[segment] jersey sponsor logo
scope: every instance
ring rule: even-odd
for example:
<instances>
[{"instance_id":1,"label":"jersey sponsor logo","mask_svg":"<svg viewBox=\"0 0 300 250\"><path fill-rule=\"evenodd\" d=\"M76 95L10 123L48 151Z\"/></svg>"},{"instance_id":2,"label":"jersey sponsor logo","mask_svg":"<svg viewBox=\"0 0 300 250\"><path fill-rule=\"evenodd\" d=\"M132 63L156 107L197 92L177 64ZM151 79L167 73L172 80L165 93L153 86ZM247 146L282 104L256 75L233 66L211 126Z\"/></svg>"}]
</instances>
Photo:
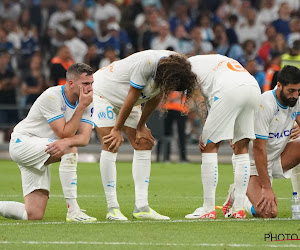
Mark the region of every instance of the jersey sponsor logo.
<instances>
[{"instance_id":1,"label":"jersey sponsor logo","mask_svg":"<svg viewBox=\"0 0 300 250\"><path fill-rule=\"evenodd\" d=\"M231 70L237 72L245 72L247 71L239 62L235 61L231 61L227 63L227 67Z\"/></svg>"},{"instance_id":2,"label":"jersey sponsor logo","mask_svg":"<svg viewBox=\"0 0 300 250\"><path fill-rule=\"evenodd\" d=\"M278 133L274 132L276 133L269 133L269 137L270 139L275 138L280 139L278 138L288 137L290 136L293 129L292 127L292 129L283 131L282 133L276 132Z\"/></svg>"},{"instance_id":3,"label":"jersey sponsor logo","mask_svg":"<svg viewBox=\"0 0 300 250\"><path fill-rule=\"evenodd\" d=\"M94 116L93 115L94 109L92 106L91 110L91 114L90 117Z\"/></svg>"}]
</instances>

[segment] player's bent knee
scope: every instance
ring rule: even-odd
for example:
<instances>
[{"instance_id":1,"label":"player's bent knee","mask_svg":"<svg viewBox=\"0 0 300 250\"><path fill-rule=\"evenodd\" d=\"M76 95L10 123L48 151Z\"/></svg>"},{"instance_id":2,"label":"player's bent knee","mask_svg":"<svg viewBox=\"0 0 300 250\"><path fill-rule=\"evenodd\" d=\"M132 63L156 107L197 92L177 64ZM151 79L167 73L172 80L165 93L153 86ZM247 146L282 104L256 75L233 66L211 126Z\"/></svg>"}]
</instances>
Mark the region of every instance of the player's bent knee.
<instances>
[{"instance_id":1,"label":"player's bent knee","mask_svg":"<svg viewBox=\"0 0 300 250\"><path fill-rule=\"evenodd\" d=\"M44 211L36 209L29 209L31 210L26 210L28 218L28 220L42 220L44 215Z\"/></svg>"},{"instance_id":2,"label":"player's bent knee","mask_svg":"<svg viewBox=\"0 0 300 250\"><path fill-rule=\"evenodd\" d=\"M142 140L141 138L138 144L134 144L133 147L136 150L152 150L153 146L150 141L142 138Z\"/></svg>"}]
</instances>

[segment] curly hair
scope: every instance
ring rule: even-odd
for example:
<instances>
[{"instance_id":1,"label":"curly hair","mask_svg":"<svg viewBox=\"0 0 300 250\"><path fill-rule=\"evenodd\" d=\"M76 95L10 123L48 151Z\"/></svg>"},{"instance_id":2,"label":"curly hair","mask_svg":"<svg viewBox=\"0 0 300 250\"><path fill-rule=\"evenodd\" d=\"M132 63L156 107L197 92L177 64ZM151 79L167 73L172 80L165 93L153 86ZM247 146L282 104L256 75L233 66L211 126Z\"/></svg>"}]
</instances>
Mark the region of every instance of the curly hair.
<instances>
[{"instance_id":1,"label":"curly hair","mask_svg":"<svg viewBox=\"0 0 300 250\"><path fill-rule=\"evenodd\" d=\"M169 94L174 91L182 91L182 97L186 94L186 98L185 105L190 98L191 98L195 88L197 84L197 76L191 70L191 64L184 55L178 54L173 54L168 57L165 57L160 60L154 80L158 87L160 88L164 95L163 102L165 102Z\"/></svg>"}]
</instances>

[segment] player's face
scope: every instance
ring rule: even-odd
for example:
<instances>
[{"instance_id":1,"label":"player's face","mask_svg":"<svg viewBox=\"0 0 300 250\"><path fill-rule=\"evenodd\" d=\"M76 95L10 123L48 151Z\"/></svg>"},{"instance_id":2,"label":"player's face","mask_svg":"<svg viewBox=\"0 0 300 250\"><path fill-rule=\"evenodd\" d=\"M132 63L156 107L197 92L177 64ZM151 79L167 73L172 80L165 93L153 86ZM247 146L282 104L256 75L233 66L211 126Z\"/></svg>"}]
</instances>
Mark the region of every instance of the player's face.
<instances>
[{"instance_id":1,"label":"player's face","mask_svg":"<svg viewBox=\"0 0 300 250\"><path fill-rule=\"evenodd\" d=\"M282 104L286 106L293 107L295 106L298 100L300 92L300 83L296 84L289 84L285 86L281 85L280 88L280 98L282 102Z\"/></svg>"},{"instance_id":2,"label":"player's face","mask_svg":"<svg viewBox=\"0 0 300 250\"><path fill-rule=\"evenodd\" d=\"M93 79L93 75L87 75L86 73L82 73L78 79L76 81L78 88L77 90L79 95L80 91L79 86L82 86L83 88L83 92L86 94L92 91L93 90L93 86L92 85L94 81Z\"/></svg>"}]
</instances>

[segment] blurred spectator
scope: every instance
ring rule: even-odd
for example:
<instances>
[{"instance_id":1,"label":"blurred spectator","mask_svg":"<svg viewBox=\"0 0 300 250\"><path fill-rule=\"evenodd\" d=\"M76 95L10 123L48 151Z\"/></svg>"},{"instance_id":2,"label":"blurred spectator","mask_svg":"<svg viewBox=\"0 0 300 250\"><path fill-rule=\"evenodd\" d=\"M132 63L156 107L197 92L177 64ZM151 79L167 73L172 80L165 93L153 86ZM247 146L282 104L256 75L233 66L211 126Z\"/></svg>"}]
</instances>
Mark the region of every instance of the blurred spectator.
<instances>
[{"instance_id":1,"label":"blurred spectator","mask_svg":"<svg viewBox=\"0 0 300 250\"><path fill-rule=\"evenodd\" d=\"M192 40L190 41L189 50L185 53L189 56L192 56L204 54L208 54L212 52L213 48L211 43L207 41L203 41L202 39L201 32L201 28L197 26L193 28L191 32Z\"/></svg>"},{"instance_id":2,"label":"blurred spectator","mask_svg":"<svg viewBox=\"0 0 300 250\"><path fill-rule=\"evenodd\" d=\"M84 59L84 62L89 65L90 65L93 70L93 72L95 72L99 69L99 65L101 58L97 53L97 49L98 49L96 45L95 44L91 44L88 46L88 50L86 55Z\"/></svg>"},{"instance_id":3,"label":"blurred spectator","mask_svg":"<svg viewBox=\"0 0 300 250\"><path fill-rule=\"evenodd\" d=\"M277 86L277 81L274 82L275 78L275 74L277 74L280 70L281 54L279 53L273 53L271 54L271 58L269 64L269 65L266 70L265 77L265 83L263 87L263 92L273 89L276 84Z\"/></svg>"},{"instance_id":4,"label":"blurred spectator","mask_svg":"<svg viewBox=\"0 0 300 250\"><path fill-rule=\"evenodd\" d=\"M75 63L82 63L87 52L88 48L88 47L85 42L83 42L79 37L78 39L78 34L77 29L73 26L71 26L67 28L66 33L66 40L64 44L69 48L73 59Z\"/></svg>"},{"instance_id":5,"label":"blurred spectator","mask_svg":"<svg viewBox=\"0 0 300 250\"><path fill-rule=\"evenodd\" d=\"M193 20L196 20L200 14L200 9L201 1L197 0L187 0L188 9L188 13L189 17Z\"/></svg>"},{"instance_id":6,"label":"blurred spectator","mask_svg":"<svg viewBox=\"0 0 300 250\"><path fill-rule=\"evenodd\" d=\"M2 0L0 3L0 17L4 19L8 18L6 19L16 20L18 19L21 12L21 7L20 3L14 1L8 0Z\"/></svg>"},{"instance_id":7,"label":"blurred spectator","mask_svg":"<svg viewBox=\"0 0 300 250\"><path fill-rule=\"evenodd\" d=\"M286 65L291 65L300 68L300 40L296 40L295 42L294 40L293 46L294 47L290 48L289 53L286 53L282 55L281 60L281 68L282 68Z\"/></svg>"},{"instance_id":8,"label":"blurred spectator","mask_svg":"<svg viewBox=\"0 0 300 250\"><path fill-rule=\"evenodd\" d=\"M107 66L113 62L121 59L119 58L118 58L117 54L114 48L113 48L109 46L105 49L104 57L101 60L99 66L99 68L102 68Z\"/></svg>"},{"instance_id":9,"label":"blurred spectator","mask_svg":"<svg viewBox=\"0 0 300 250\"><path fill-rule=\"evenodd\" d=\"M277 33L275 37L275 39L273 43L271 44L271 48L270 53L274 53L279 52L277 53L283 54L287 52L288 48L288 46L284 36L282 33Z\"/></svg>"},{"instance_id":10,"label":"blurred spectator","mask_svg":"<svg viewBox=\"0 0 300 250\"><path fill-rule=\"evenodd\" d=\"M276 35L277 34L274 26L270 25L271 26L267 26L265 32L267 38L262 44L259 49L258 54L262 59L264 62L265 64L269 59L270 51L273 43L274 43Z\"/></svg>"},{"instance_id":11,"label":"blurred spectator","mask_svg":"<svg viewBox=\"0 0 300 250\"><path fill-rule=\"evenodd\" d=\"M89 22L94 22L90 19L90 15L87 9L85 8L81 8L79 9L75 9L75 19L72 23L72 26L75 27L78 32L79 33L80 33L88 21Z\"/></svg>"},{"instance_id":12,"label":"blurred spectator","mask_svg":"<svg viewBox=\"0 0 300 250\"><path fill-rule=\"evenodd\" d=\"M257 47L260 47L261 43L266 40L265 39L264 33L265 31L265 27L257 22L256 19L256 13L255 9L249 9L246 15L246 22L245 22L238 27L236 31L238 36L238 39L240 43L244 43L246 40L250 39L255 41Z\"/></svg>"},{"instance_id":13,"label":"blurred spectator","mask_svg":"<svg viewBox=\"0 0 300 250\"><path fill-rule=\"evenodd\" d=\"M178 41L178 48L177 52L184 54L188 54L191 50L191 40L189 35L185 29L183 25L179 25L178 27L177 25L175 32L175 36Z\"/></svg>"},{"instance_id":14,"label":"blurred spectator","mask_svg":"<svg viewBox=\"0 0 300 250\"><path fill-rule=\"evenodd\" d=\"M12 55L16 55L18 52L20 48L21 44L20 33L19 35L20 29L17 20L5 19L3 22L3 27L6 32L6 39L13 44L14 50L14 54Z\"/></svg>"},{"instance_id":15,"label":"blurred spectator","mask_svg":"<svg viewBox=\"0 0 300 250\"><path fill-rule=\"evenodd\" d=\"M28 23L21 23L21 31L22 29L21 36L21 44L19 56L18 65L19 69L22 71L22 75L24 75L24 72L28 71L29 69L30 62L31 58L35 53L39 51L39 46L38 42L31 31L31 24L27 22Z\"/></svg>"},{"instance_id":16,"label":"blurred spectator","mask_svg":"<svg viewBox=\"0 0 300 250\"><path fill-rule=\"evenodd\" d=\"M244 52L244 56L246 61L253 60L253 59L255 60L257 64L257 68L260 70L264 70L264 64L262 59L257 55L256 44L254 41L249 39L250 40L246 40L242 45L243 50Z\"/></svg>"},{"instance_id":17,"label":"blurred spectator","mask_svg":"<svg viewBox=\"0 0 300 250\"><path fill-rule=\"evenodd\" d=\"M42 72L42 60L39 54L35 54L37 55L32 56L30 62L30 69L24 77L24 79L21 86L22 99L21 103L24 108L26 106L24 105L29 105L33 104L38 97L44 90L46 86L45 79L45 77Z\"/></svg>"},{"instance_id":18,"label":"blurred spectator","mask_svg":"<svg viewBox=\"0 0 300 250\"><path fill-rule=\"evenodd\" d=\"M157 37L160 27L160 23L162 20L160 16L159 17L159 12L153 7L152 6L145 9L145 17L144 21L140 24L135 23L137 29L139 34L138 43L138 51L150 49L151 47L151 42L156 35ZM139 14L137 18L140 16Z\"/></svg>"},{"instance_id":19,"label":"blurred spectator","mask_svg":"<svg viewBox=\"0 0 300 250\"><path fill-rule=\"evenodd\" d=\"M73 12L69 9L70 5L68 0L57 0L57 6L58 10L51 15L49 20L48 33L51 39L51 54L55 53L56 52L58 48L62 46L64 42L64 36L66 32L66 28L71 25L74 20L75 20L75 16Z\"/></svg>"},{"instance_id":20,"label":"blurred spectator","mask_svg":"<svg viewBox=\"0 0 300 250\"><path fill-rule=\"evenodd\" d=\"M170 30L169 23L165 21L163 21L160 25L159 35L152 40L151 45L151 49L158 50L163 50L169 48L167 47L172 47L174 51L177 51L178 49L178 42L176 38L170 33Z\"/></svg>"},{"instance_id":21,"label":"blurred spectator","mask_svg":"<svg viewBox=\"0 0 300 250\"><path fill-rule=\"evenodd\" d=\"M257 21L259 24L267 26L268 25L273 21L277 19L278 17L278 8L275 3L275 0L262 0L261 3L261 7L258 13L257 17Z\"/></svg>"},{"instance_id":22,"label":"blurred spectator","mask_svg":"<svg viewBox=\"0 0 300 250\"><path fill-rule=\"evenodd\" d=\"M164 143L167 145L164 145L164 161L169 161L171 152L171 142L173 135L173 126L174 122L176 122L178 134L178 138L179 142L178 143L180 155L180 162L187 162L186 151L186 133L185 135L186 128L187 116L183 114L187 114L187 107L184 105L185 99L180 92L175 91L170 94L167 99L167 102L163 105L163 109L167 110L166 115L164 119Z\"/></svg>"},{"instance_id":23,"label":"blurred spectator","mask_svg":"<svg viewBox=\"0 0 300 250\"><path fill-rule=\"evenodd\" d=\"M0 103L1 107L0 112L0 121L1 125L7 126L8 125L12 125L9 127L5 127L4 131L5 135L5 140L8 141L10 133L12 129L13 125L19 121L18 114L17 100L16 99L17 88L19 84L19 79L17 78L15 73L11 67L9 67L10 56L7 50L3 49L0 49ZM11 109L4 109L9 105L15 105L15 107L11 107Z\"/></svg>"},{"instance_id":24,"label":"blurred spectator","mask_svg":"<svg viewBox=\"0 0 300 250\"><path fill-rule=\"evenodd\" d=\"M229 0L227 1L222 1L218 8L216 12L219 17L224 22L226 22L226 18L232 15L234 15L239 16L240 14L241 5L241 1L239 0Z\"/></svg>"},{"instance_id":25,"label":"blurred spectator","mask_svg":"<svg viewBox=\"0 0 300 250\"><path fill-rule=\"evenodd\" d=\"M13 54L14 56L14 47L12 43L8 41L7 40L7 35L5 30L4 29L0 27L0 49L5 50L12 56Z\"/></svg>"},{"instance_id":26,"label":"blurred spectator","mask_svg":"<svg viewBox=\"0 0 300 250\"><path fill-rule=\"evenodd\" d=\"M203 41L209 41L209 42L213 40L214 39L214 35L213 31L211 27L212 26L209 14L204 14L200 16L199 20L199 24L201 28L201 36Z\"/></svg>"},{"instance_id":27,"label":"blurred spectator","mask_svg":"<svg viewBox=\"0 0 300 250\"><path fill-rule=\"evenodd\" d=\"M111 1L105 0L95 0L96 5L92 8L90 13L91 19L97 23L101 20L105 20L110 19L110 21L115 21L120 22L121 18L121 14L120 10L113 4L109 2Z\"/></svg>"},{"instance_id":28,"label":"blurred spectator","mask_svg":"<svg viewBox=\"0 0 300 250\"><path fill-rule=\"evenodd\" d=\"M178 1L176 4L175 9L175 13L174 15L170 17L169 21L170 25L170 30L174 35L177 26L181 24L182 25L184 26L187 32L190 32L192 28L193 28L195 24L195 20L194 20L189 16L187 4L183 1Z\"/></svg>"},{"instance_id":29,"label":"blurred spectator","mask_svg":"<svg viewBox=\"0 0 300 250\"><path fill-rule=\"evenodd\" d=\"M278 12L278 19L274 20L272 23L278 33L281 33L287 38L290 32L289 23L289 22L291 18L291 8L290 8L288 3L285 2L281 4L279 9Z\"/></svg>"},{"instance_id":30,"label":"blurred spectator","mask_svg":"<svg viewBox=\"0 0 300 250\"><path fill-rule=\"evenodd\" d=\"M227 56L234 59L238 61L243 65L245 65L245 60L242 48L241 47L237 42L236 40L229 40L227 35L225 29L224 25L219 23L214 25L213 29L215 37L215 38L213 42L214 46L214 50L219 54ZM234 39L234 36L229 36L233 39Z\"/></svg>"},{"instance_id":31,"label":"blurred spectator","mask_svg":"<svg viewBox=\"0 0 300 250\"><path fill-rule=\"evenodd\" d=\"M250 60L249 59L246 63L245 68L256 80L258 82L260 89L261 87L261 92L263 92L263 88L265 83L265 74L264 72L259 70L257 64L256 60L254 59Z\"/></svg>"},{"instance_id":32,"label":"blurred spectator","mask_svg":"<svg viewBox=\"0 0 300 250\"><path fill-rule=\"evenodd\" d=\"M122 30L117 22L112 22L108 23L107 27L110 35L115 38L118 44L117 47L118 55L121 59L124 58L133 53L132 46L132 45L125 30Z\"/></svg>"},{"instance_id":33,"label":"blurred spectator","mask_svg":"<svg viewBox=\"0 0 300 250\"><path fill-rule=\"evenodd\" d=\"M293 42L296 40L300 40L300 17L294 17L296 18L292 18L289 24L290 29L291 33L288 36L287 40L289 48L291 48L293 46Z\"/></svg>"},{"instance_id":34,"label":"blurred spectator","mask_svg":"<svg viewBox=\"0 0 300 250\"><path fill-rule=\"evenodd\" d=\"M79 35L83 42L84 41L89 47L89 45L94 43L96 39L95 29L95 25L93 21L88 20L84 25Z\"/></svg>"},{"instance_id":35,"label":"blurred spectator","mask_svg":"<svg viewBox=\"0 0 300 250\"><path fill-rule=\"evenodd\" d=\"M118 39L112 35L112 34L108 28L108 20L100 20L99 23L99 29L97 37L95 42L97 46L97 53L101 58L104 54L105 48L108 46L110 46L114 48L117 52L118 54L120 53L119 48L120 50Z\"/></svg>"},{"instance_id":36,"label":"blurred spectator","mask_svg":"<svg viewBox=\"0 0 300 250\"><path fill-rule=\"evenodd\" d=\"M68 47L64 45L60 48L59 49L56 55L56 56L51 59L51 64L50 71L51 69L50 76L50 86L63 85L66 83L66 73L70 65L74 63L71 53Z\"/></svg>"},{"instance_id":37,"label":"blurred spectator","mask_svg":"<svg viewBox=\"0 0 300 250\"><path fill-rule=\"evenodd\" d=\"M295 13L299 12L297 13L299 14L300 5L300 1L294 0L278 0L276 1L277 5L278 6L279 6L283 3L288 3L290 7L292 12Z\"/></svg>"}]
</instances>

